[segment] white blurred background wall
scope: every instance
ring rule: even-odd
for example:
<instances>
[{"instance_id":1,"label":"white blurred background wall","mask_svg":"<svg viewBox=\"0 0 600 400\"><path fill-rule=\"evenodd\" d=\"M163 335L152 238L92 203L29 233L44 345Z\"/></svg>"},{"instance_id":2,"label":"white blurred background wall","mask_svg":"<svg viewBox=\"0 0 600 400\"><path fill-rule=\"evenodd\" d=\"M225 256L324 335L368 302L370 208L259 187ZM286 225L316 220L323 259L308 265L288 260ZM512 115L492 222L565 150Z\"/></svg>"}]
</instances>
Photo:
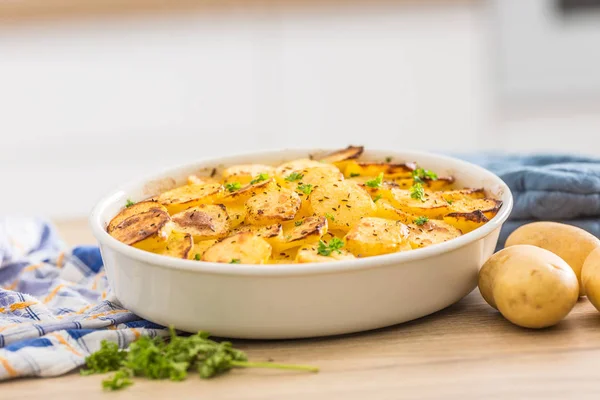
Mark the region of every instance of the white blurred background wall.
<instances>
[{"instance_id":1,"label":"white blurred background wall","mask_svg":"<svg viewBox=\"0 0 600 400\"><path fill-rule=\"evenodd\" d=\"M350 143L383 148L410 148L449 152L500 150L524 152L545 151L600 154L600 104L597 97L530 102L507 101L501 91L501 42L497 25L502 17L484 2L460 3L433 7L397 5L326 10L264 11L204 15L194 14L45 23L0 27L0 205L3 212L44 215L58 218L86 216L99 196L120 182L166 167L205 157L256 149L296 146L345 146Z\"/></svg>"}]
</instances>

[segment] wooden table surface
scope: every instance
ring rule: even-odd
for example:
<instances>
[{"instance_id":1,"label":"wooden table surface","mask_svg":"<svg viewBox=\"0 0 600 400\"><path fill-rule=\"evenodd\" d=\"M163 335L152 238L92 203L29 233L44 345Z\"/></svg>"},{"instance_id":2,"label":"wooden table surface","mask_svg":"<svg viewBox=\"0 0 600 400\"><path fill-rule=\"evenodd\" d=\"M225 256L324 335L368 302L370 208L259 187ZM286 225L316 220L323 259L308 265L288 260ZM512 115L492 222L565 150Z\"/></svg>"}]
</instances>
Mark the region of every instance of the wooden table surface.
<instances>
[{"instance_id":1,"label":"wooden table surface","mask_svg":"<svg viewBox=\"0 0 600 400\"><path fill-rule=\"evenodd\" d=\"M463 300L447 309L416 321L380 330L329 338L279 341L235 341L235 345L247 351L251 359L318 365L322 372L315 374L261 370L239 370L212 380L201 380L193 374L184 382L136 380L135 385L121 392L104 393L100 386L101 376L82 377L75 373L53 379L19 380L0 385L0 399L111 399L143 398L148 399L346 399L596 399L600 398L600 315L586 299L581 299L570 315L556 327L539 331L522 329L512 325L486 304L476 290ZM85 221L70 221L58 225L69 243L94 243Z\"/></svg>"}]
</instances>

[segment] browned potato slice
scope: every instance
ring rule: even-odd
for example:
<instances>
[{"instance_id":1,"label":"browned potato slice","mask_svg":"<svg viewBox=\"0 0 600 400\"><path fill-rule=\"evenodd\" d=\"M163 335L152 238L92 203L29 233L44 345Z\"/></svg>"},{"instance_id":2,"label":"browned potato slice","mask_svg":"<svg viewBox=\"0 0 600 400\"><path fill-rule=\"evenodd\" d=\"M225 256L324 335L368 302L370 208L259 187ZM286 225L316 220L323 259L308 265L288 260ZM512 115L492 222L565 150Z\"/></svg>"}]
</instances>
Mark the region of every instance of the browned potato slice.
<instances>
[{"instance_id":1,"label":"browned potato slice","mask_svg":"<svg viewBox=\"0 0 600 400\"><path fill-rule=\"evenodd\" d=\"M392 220L399 221L405 224L409 224L413 222L416 217L412 215L394 207L387 199L381 198L375 203L376 207L376 212L375 216L378 217Z\"/></svg>"},{"instance_id":2,"label":"browned potato slice","mask_svg":"<svg viewBox=\"0 0 600 400\"><path fill-rule=\"evenodd\" d=\"M483 225L489 221L487 217L479 210L475 211L466 213L461 213L457 212L448 214L443 217L444 222L448 223L458 229L463 233L467 233Z\"/></svg>"},{"instance_id":3,"label":"browned potato slice","mask_svg":"<svg viewBox=\"0 0 600 400\"><path fill-rule=\"evenodd\" d=\"M432 219L440 219L451 211L447 202L440 194L444 192L433 192L425 191L424 198L423 200L412 197L412 190L407 190L394 188L390 190L392 195L391 203L397 208L408 213L420 216L425 216Z\"/></svg>"},{"instance_id":4,"label":"browned potato slice","mask_svg":"<svg viewBox=\"0 0 600 400\"><path fill-rule=\"evenodd\" d=\"M454 238L458 237L462 234L460 230L449 224L439 220L430 220L421 225L412 224L408 225L410 231L409 240L412 247L417 248L426 247L430 245L447 241Z\"/></svg>"},{"instance_id":5,"label":"browned potato slice","mask_svg":"<svg viewBox=\"0 0 600 400\"><path fill-rule=\"evenodd\" d=\"M299 159L293 161L282 164L276 168L276 174L279 178L284 179L293 173L300 173L304 170L314 168L326 169L330 170L334 172L340 172L338 168L334 165L308 159Z\"/></svg>"},{"instance_id":6,"label":"browned potato slice","mask_svg":"<svg viewBox=\"0 0 600 400\"><path fill-rule=\"evenodd\" d=\"M178 232L191 234L195 241L200 241L210 239L217 239L222 238L228 235L230 228L229 218L225 206L220 204L216 205L202 205L188 209L172 216L174 224L173 230Z\"/></svg>"},{"instance_id":7,"label":"browned potato slice","mask_svg":"<svg viewBox=\"0 0 600 400\"><path fill-rule=\"evenodd\" d=\"M334 164L339 162L358 158L362 154L364 150L364 146L355 146L349 145L347 148L335 151L324 156L319 159L320 162L330 163Z\"/></svg>"},{"instance_id":8,"label":"browned potato slice","mask_svg":"<svg viewBox=\"0 0 600 400\"><path fill-rule=\"evenodd\" d=\"M245 264L263 264L269 261L272 250L271 245L264 239L255 235L250 232L242 232L226 238L212 246L202 254L202 260L210 262Z\"/></svg>"},{"instance_id":9,"label":"browned potato slice","mask_svg":"<svg viewBox=\"0 0 600 400\"><path fill-rule=\"evenodd\" d=\"M194 243L188 257L189 259L193 259L199 261L206 250L219 241L216 239L211 239L209 240L205 240Z\"/></svg>"},{"instance_id":10,"label":"browned potato slice","mask_svg":"<svg viewBox=\"0 0 600 400\"><path fill-rule=\"evenodd\" d=\"M256 195L247 200L245 204L247 213L245 221L249 224L258 225L266 225L294 219L301 205L300 197L293 191L285 189L279 189L281 190L267 191Z\"/></svg>"},{"instance_id":11,"label":"browned potato slice","mask_svg":"<svg viewBox=\"0 0 600 400\"><path fill-rule=\"evenodd\" d=\"M159 203L155 201L143 201L134 204L128 207L122 209L110 222L107 227L107 232L110 233L114 230L114 228L126 219L134 215L139 214L155 209L161 210L167 213L167 209Z\"/></svg>"},{"instance_id":12,"label":"browned potato slice","mask_svg":"<svg viewBox=\"0 0 600 400\"><path fill-rule=\"evenodd\" d=\"M190 185L201 185L213 183L218 183L218 180L212 177L204 176L193 175L189 175L187 178L187 184Z\"/></svg>"},{"instance_id":13,"label":"browned potato slice","mask_svg":"<svg viewBox=\"0 0 600 400\"><path fill-rule=\"evenodd\" d=\"M359 221L361 217L374 215L375 211L375 205L368 193L354 182L348 181L341 181L330 185L314 187L309 198L312 209L316 215L329 217L328 226L333 229L347 230Z\"/></svg>"},{"instance_id":14,"label":"browned potato slice","mask_svg":"<svg viewBox=\"0 0 600 400\"><path fill-rule=\"evenodd\" d=\"M166 246L157 253L159 254L169 256L171 257L187 259L189 255L193 245L193 241L191 235L176 232L172 232L167 241Z\"/></svg>"},{"instance_id":15,"label":"browned potato slice","mask_svg":"<svg viewBox=\"0 0 600 400\"><path fill-rule=\"evenodd\" d=\"M299 220L290 225L286 226L281 240L272 243L276 252L307 245L316 244L327 231L328 227L327 219L325 217L317 216L311 216L313 217L308 217L303 220Z\"/></svg>"},{"instance_id":16,"label":"browned potato slice","mask_svg":"<svg viewBox=\"0 0 600 400\"><path fill-rule=\"evenodd\" d=\"M451 188L454 183L454 177L439 177L435 180L428 178L422 178L423 184L424 187L432 191L447 190ZM411 178L399 178L394 180L398 187L404 189L408 189L414 184L414 180Z\"/></svg>"},{"instance_id":17,"label":"browned potato slice","mask_svg":"<svg viewBox=\"0 0 600 400\"><path fill-rule=\"evenodd\" d=\"M168 213L159 209L149 209L151 210L131 216L122 221L114 227L110 233L114 238L128 245L144 250L152 252L159 251L166 246L167 240L171 232L173 224Z\"/></svg>"},{"instance_id":18,"label":"browned potato slice","mask_svg":"<svg viewBox=\"0 0 600 400\"><path fill-rule=\"evenodd\" d=\"M237 202L244 202L250 198L250 197L255 196L260 193L264 193L268 191L276 190L277 186L273 178L270 178L251 184L244 186L239 189L232 192L227 192L222 201L227 204Z\"/></svg>"},{"instance_id":19,"label":"browned potato slice","mask_svg":"<svg viewBox=\"0 0 600 400\"><path fill-rule=\"evenodd\" d=\"M502 205L502 201L497 200L489 198L466 198L459 200L455 201L451 204L450 208L452 212L463 213L471 213L478 210L480 211L489 219L493 218L501 207Z\"/></svg>"},{"instance_id":20,"label":"browned potato slice","mask_svg":"<svg viewBox=\"0 0 600 400\"><path fill-rule=\"evenodd\" d=\"M182 186L165 192L158 196L158 201L166 207L170 214L175 214L187 209L204 204L212 204L218 199L223 196L224 190L223 186L218 183L209 183L211 184L189 185Z\"/></svg>"},{"instance_id":21,"label":"browned potato slice","mask_svg":"<svg viewBox=\"0 0 600 400\"><path fill-rule=\"evenodd\" d=\"M334 251L328 256L320 255L318 252L318 246L314 245L308 245L300 248L297 253L295 260L296 263L308 263L325 262L329 262L343 260L353 259L356 257L354 255L343 249L338 250Z\"/></svg>"},{"instance_id":22,"label":"browned potato slice","mask_svg":"<svg viewBox=\"0 0 600 400\"><path fill-rule=\"evenodd\" d=\"M283 229L281 224L274 224L266 226L252 225L245 225L240 227L233 232L234 234L244 232L250 232L257 236L264 238L267 242L273 246L277 243L279 243L284 240L283 233Z\"/></svg>"},{"instance_id":23,"label":"browned potato slice","mask_svg":"<svg viewBox=\"0 0 600 400\"><path fill-rule=\"evenodd\" d=\"M408 240L409 231L407 226L399 221L393 221L388 219L368 217L369 218L362 218L347 234L344 239L346 249L358 257L365 257L391 253L406 250L412 249Z\"/></svg>"},{"instance_id":24,"label":"browned potato slice","mask_svg":"<svg viewBox=\"0 0 600 400\"><path fill-rule=\"evenodd\" d=\"M443 198L452 204L455 200L456 201L467 199L482 199L486 197L484 189L475 189L471 188L469 189L465 189L446 191L442 194Z\"/></svg>"},{"instance_id":25,"label":"browned potato slice","mask_svg":"<svg viewBox=\"0 0 600 400\"><path fill-rule=\"evenodd\" d=\"M246 164L242 165L236 165L226 168L223 172L223 178L226 183L234 182L238 182L243 185L249 184L254 179L261 174L266 174L270 177L274 175L275 171L275 168L271 166L260 164Z\"/></svg>"},{"instance_id":26,"label":"browned potato slice","mask_svg":"<svg viewBox=\"0 0 600 400\"><path fill-rule=\"evenodd\" d=\"M380 173L384 173L384 178L388 179L393 178L412 178L412 173L416 168L416 164L411 162L410 163L396 164L380 162L364 162L352 161L347 164L344 173L344 177L352 177L357 175L364 177L377 177Z\"/></svg>"}]
</instances>

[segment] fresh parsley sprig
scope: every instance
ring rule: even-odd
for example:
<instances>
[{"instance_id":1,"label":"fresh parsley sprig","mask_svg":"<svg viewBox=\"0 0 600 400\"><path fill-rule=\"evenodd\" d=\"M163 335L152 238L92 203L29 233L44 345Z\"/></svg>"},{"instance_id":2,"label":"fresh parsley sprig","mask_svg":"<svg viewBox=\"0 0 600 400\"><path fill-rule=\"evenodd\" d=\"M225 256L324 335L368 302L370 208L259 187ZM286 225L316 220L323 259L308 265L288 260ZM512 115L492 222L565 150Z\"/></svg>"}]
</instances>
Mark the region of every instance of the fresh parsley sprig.
<instances>
[{"instance_id":1,"label":"fresh parsley sprig","mask_svg":"<svg viewBox=\"0 0 600 400\"><path fill-rule=\"evenodd\" d=\"M127 208L128 208L136 204L136 203L132 201L129 199L127 199L125 206Z\"/></svg>"},{"instance_id":2,"label":"fresh parsley sprig","mask_svg":"<svg viewBox=\"0 0 600 400\"><path fill-rule=\"evenodd\" d=\"M365 184L367 186L372 188L376 188L381 186L382 184L384 175L382 171L377 177L371 180L366 181Z\"/></svg>"},{"instance_id":3,"label":"fresh parsley sprig","mask_svg":"<svg viewBox=\"0 0 600 400\"><path fill-rule=\"evenodd\" d=\"M208 379L224 373L234 368L268 368L283 369L313 372L318 372L318 368L311 366L282 364L267 362L254 362L248 361L246 354L234 348L230 342L217 342L210 339L208 333L201 331L194 335L188 336L178 336L173 328L170 328L171 335L168 341L162 338L143 336L135 342L130 345L129 350L120 350L116 343L103 341L99 350L86 358L86 369L80 372L84 375L116 371L113 375L102 381L102 387L107 390L117 390L122 389L133 384L131 377L136 376L151 379L169 379L175 381L185 380L189 370L193 369L197 370L201 378Z\"/></svg>"},{"instance_id":4,"label":"fresh parsley sprig","mask_svg":"<svg viewBox=\"0 0 600 400\"><path fill-rule=\"evenodd\" d=\"M313 185L311 184L298 184L297 188L305 194L308 195L312 192L313 188Z\"/></svg>"},{"instance_id":5,"label":"fresh parsley sprig","mask_svg":"<svg viewBox=\"0 0 600 400\"><path fill-rule=\"evenodd\" d=\"M418 183L414 183L410 190L410 194L411 198L419 200L425 202L425 193L422 184L417 182Z\"/></svg>"},{"instance_id":6,"label":"fresh parsley sprig","mask_svg":"<svg viewBox=\"0 0 600 400\"><path fill-rule=\"evenodd\" d=\"M249 182L251 183L249 184L253 184L261 182L266 180L269 179L269 175L266 173L261 173Z\"/></svg>"},{"instance_id":7,"label":"fresh parsley sprig","mask_svg":"<svg viewBox=\"0 0 600 400\"><path fill-rule=\"evenodd\" d=\"M419 183L423 184L425 180L437 180L438 178L437 174L429 170L424 169L419 167L412 171L412 176L415 183Z\"/></svg>"},{"instance_id":8,"label":"fresh parsley sprig","mask_svg":"<svg viewBox=\"0 0 600 400\"><path fill-rule=\"evenodd\" d=\"M284 179L289 182L297 181L301 180L304 176L305 175L297 172L293 172Z\"/></svg>"},{"instance_id":9,"label":"fresh parsley sprig","mask_svg":"<svg viewBox=\"0 0 600 400\"><path fill-rule=\"evenodd\" d=\"M414 222L417 226L421 226L428 222L429 220L428 218L424 216L421 216L414 220Z\"/></svg>"},{"instance_id":10,"label":"fresh parsley sprig","mask_svg":"<svg viewBox=\"0 0 600 400\"><path fill-rule=\"evenodd\" d=\"M331 256L332 252L335 251L339 254L341 254L341 249L344 245L344 243L341 239L333 237L328 244L321 240L319 242L317 250L317 254L324 256Z\"/></svg>"},{"instance_id":11,"label":"fresh parsley sprig","mask_svg":"<svg viewBox=\"0 0 600 400\"><path fill-rule=\"evenodd\" d=\"M240 189L241 188L241 184L238 182L233 182L231 183L227 183L224 185L226 190L230 191L228 192L233 192Z\"/></svg>"}]
</instances>

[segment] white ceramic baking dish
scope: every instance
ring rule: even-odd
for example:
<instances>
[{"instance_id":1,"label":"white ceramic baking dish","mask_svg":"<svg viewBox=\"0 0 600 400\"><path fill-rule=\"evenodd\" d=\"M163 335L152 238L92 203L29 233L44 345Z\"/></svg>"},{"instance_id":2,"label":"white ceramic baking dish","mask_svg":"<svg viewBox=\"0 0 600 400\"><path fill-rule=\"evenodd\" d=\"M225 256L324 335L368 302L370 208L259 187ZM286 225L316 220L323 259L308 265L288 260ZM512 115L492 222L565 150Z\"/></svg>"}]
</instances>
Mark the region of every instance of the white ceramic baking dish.
<instances>
[{"instance_id":1,"label":"white ceramic baking dish","mask_svg":"<svg viewBox=\"0 0 600 400\"><path fill-rule=\"evenodd\" d=\"M476 287L478 270L495 249L500 229L512 209L512 197L509 189L503 181L491 172L469 163L449 157L412 151L366 150L361 160L382 160L390 155L395 162L412 161L441 175L453 175L460 187L483 187L492 196L504 202L498 214L484 226L451 241L411 251L359 259L324 263L277 265L249 265L209 263L165 257L133 248L116 240L106 233L105 226L129 199L138 201L185 182L190 173L209 174L213 169L235 164L256 162L273 165L328 150L294 149L253 153L203 161L169 170L121 187L111 193L97 204L90 216L91 229L99 242L109 283L114 293L123 305L140 316L154 322L187 331L207 330L214 335L235 338L298 338L349 333L393 325L428 315L457 302Z\"/></svg>"}]
</instances>

